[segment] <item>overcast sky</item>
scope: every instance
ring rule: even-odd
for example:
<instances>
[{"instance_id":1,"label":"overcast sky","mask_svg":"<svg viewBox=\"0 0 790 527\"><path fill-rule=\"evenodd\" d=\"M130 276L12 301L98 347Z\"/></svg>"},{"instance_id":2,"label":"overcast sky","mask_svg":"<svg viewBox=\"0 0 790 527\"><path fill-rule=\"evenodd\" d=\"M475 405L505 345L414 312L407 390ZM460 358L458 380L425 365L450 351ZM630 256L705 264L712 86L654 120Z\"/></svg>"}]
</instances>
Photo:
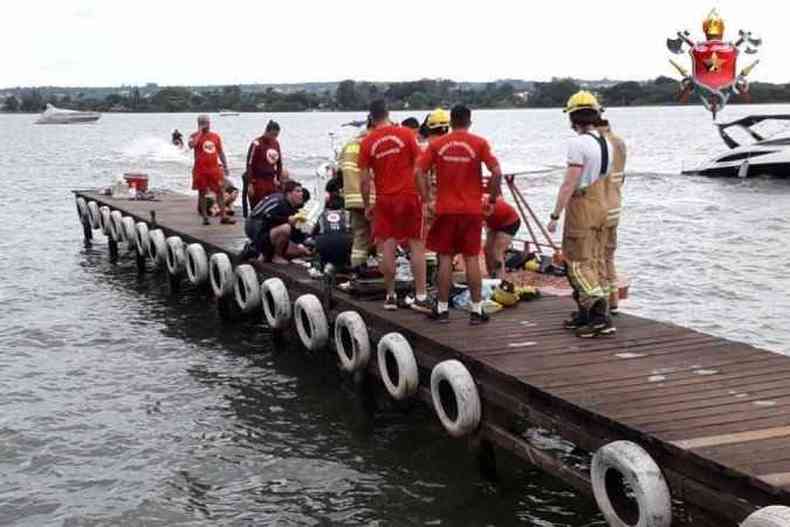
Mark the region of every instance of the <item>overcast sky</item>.
<instances>
[{"instance_id":1,"label":"overcast sky","mask_svg":"<svg viewBox=\"0 0 790 527\"><path fill-rule=\"evenodd\" d=\"M666 37L685 27L701 40L701 22L711 7L718 7L727 25L727 35L734 39L741 27L760 34L765 41L753 79L774 82L790 82L788 54L790 50L789 3L763 0L546 1L480 0L473 2L438 0L383 2L370 1L232 0L177 2L142 0L118 2L61 0L49 2L30 0L5 4L0 39L0 87L40 85L101 86L155 82L161 85L268 83L340 80L344 79L396 81L438 77L472 81L488 81L503 78L547 80L555 76L643 80L662 75L677 76L667 62ZM741 68L749 58L741 55Z\"/></svg>"}]
</instances>

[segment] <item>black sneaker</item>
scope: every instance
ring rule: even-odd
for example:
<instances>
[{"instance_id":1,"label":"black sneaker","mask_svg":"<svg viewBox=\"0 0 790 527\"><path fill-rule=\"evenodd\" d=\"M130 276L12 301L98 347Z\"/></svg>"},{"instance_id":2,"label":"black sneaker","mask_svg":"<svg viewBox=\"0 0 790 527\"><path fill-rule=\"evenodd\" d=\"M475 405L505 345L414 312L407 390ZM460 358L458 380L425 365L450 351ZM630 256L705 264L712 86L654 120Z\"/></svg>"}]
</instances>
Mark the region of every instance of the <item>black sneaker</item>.
<instances>
[{"instance_id":1,"label":"black sneaker","mask_svg":"<svg viewBox=\"0 0 790 527\"><path fill-rule=\"evenodd\" d=\"M564 329L575 329L579 328L588 324L588 317L583 314L579 311L576 311L571 314L570 318L566 319L563 323Z\"/></svg>"},{"instance_id":2,"label":"black sneaker","mask_svg":"<svg viewBox=\"0 0 790 527\"><path fill-rule=\"evenodd\" d=\"M383 307L386 310L398 310L398 300L396 295L392 296L388 295L385 300Z\"/></svg>"},{"instance_id":3,"label":"black sneaker","mask_svg":"<svg viewBox=\"0 0 790 527\"><path fill-rule=\"evenodd\" d=\"M472 312L471 311L469 321L470 325L480 325L489 322L490 316L484 311L480 312L482 313Z\"/></svg>"},{"instance_id":4,"label":"black sneaker","mask_svg":"<svg viewBox=\"0 0 790 527\"><path fill-rule=\"evenodd\" d=\"M419 312L423 313L428 314L432 312L434 308L433 302L427 297L422 300L415 298L407 298L406 303L410 309Z\"/></svg>"},{"instance_id":5,"label":"black sneaker","mask_svg":"<svg viewBox=\"0 0 790 527\"><path fill-rule=\"evenodd\" d=\"M575 335L580 338L593 338L601 336L613 336L616 332L616 327L608 320L604 321L591 322L576 329Z\"/></svg>"},{"instance_id":6,"label":"black sneaker","mask_svg":"<svg viewBox=\"0 0 790 527\"><path fill-rule=\"evenodd\" d=\"M249 241L245 243L245 244L240 254L240 259L245 260L250 260L258 258L258 253L253 244Z\"/></svg>"},{"instance_id":7,"label":"black sneaker","mask_svg":"<svg viewBox=\"0 0 790 527\"><path fill-rule=\"evenodd\" d=\"M450 322L449 317L449 309L444 311L439 314L438 309L435 305L433 308L427 315L428 318L438 323L445 324Z\"/></svg>"},{"instance_id":8,"label":"black sneaker","mask_svg":"<svg viewBox=\"0 0 790 527\"><path fill-rule=\"evenodd\" d=\"M618 305L610 305L609 311L612 316L617 316L621 313Z\"/></svg>"}]
</instances>

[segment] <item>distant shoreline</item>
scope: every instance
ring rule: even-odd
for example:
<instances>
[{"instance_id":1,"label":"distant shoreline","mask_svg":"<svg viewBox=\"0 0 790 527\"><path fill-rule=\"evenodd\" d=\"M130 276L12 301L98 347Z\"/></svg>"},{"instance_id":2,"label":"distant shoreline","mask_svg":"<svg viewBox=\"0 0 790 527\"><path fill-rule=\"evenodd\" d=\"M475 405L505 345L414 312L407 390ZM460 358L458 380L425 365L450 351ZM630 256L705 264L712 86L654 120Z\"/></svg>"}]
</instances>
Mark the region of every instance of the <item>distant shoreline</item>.
<instances>
[{"instance_id":1,"label":"distant shoreline","mask_svg":"<svg viewBox=\"0 0 790 527\"><path fill-rule=\"evenodd\" d=\"M663 76L647 82L579 81L572 79L556 79L549 82L506 80L489 83L457 83L451 80L424 80L393 83L375 83L346 80L336 83L308 83L301 85L289 85L285 88L240 86L206 87L161 87L157 86L106 88L19 88L0 90L0 110L6 113L40 113L48 103L62 108L107 113L217 113L222 110L236 112L256 112L365 111L371 99L386 98L390 109L420 112L438 107L447 107L460 102L477 109L562 108L570 95L583 88L596 92L604 107L681 106L677 101L679 81ZM751 104L775 104L790 103L790 84L774 84L753 82L750 90ZM735 96L729 104L742 104ZM696 97L692 97L688 104L697 105Z\"/></svg>"}]
</instances>

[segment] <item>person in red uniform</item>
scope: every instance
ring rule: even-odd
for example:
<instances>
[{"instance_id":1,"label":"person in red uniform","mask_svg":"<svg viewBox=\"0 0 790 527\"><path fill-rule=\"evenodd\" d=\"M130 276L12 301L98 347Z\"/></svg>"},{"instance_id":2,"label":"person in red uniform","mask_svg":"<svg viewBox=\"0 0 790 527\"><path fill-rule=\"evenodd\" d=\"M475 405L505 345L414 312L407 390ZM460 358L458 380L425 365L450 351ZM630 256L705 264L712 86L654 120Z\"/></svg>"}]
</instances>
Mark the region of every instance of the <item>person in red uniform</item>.
<instances>
[{"instance_id":1,"label":"person in red uniform","mask_svg":"<svg viewBox=\"0 0 790 527\"><path fill-rule=\"evenodd\" d=\"M484 196L483 200L484 206L483 210L486 227L486 239L484 250L487 269L491 278L504 278L504 251L509 247L512 240L521 227L521 221L517 210L505 201L502 196L497 197L493 205L488 204L489 196Z\"/></svg>"},{"instance_id":2,"label":"person in red uniform","mask_svg":"<svg viewBox=\"0 0 790 527\"><path fill-rule=\"evenodd\" d=\"M225 199L223 188L224 177L229 175L228 164L223 150L220 136L210 130L210 118L206 115L199 115L197 121L199 130L190 136L189 145L194 151L193 182L192 189L198 191L198 209L204 225L210 225L205 194L209 191L213 191L217 197L220 204L220 224L234 224L235 220L226 216Z\"/></svg>"},{"instance_id":3,"label":"person in red uniform","mask_svg":"<svg viewBox=\"0 0 790 527\"><path fill-rule=\"evenodd\" d=\"M430 143L418 162L416 176L420 193L425 199L429 192L426 174L431 168L435 168L437 189L435 207L435 219L428 235L427 247L439 254L438 300L429 316L439 322L449 322L449 293L452 275L452 263L454 255L460 253L463 257L472 300L470 323L474 325L488 321L488 315L482 311L481 286L481 274L479 258L483 220L482 199L482 164L486 166L491 173L488 191L490 203L494 203L498 195L502 173L498 162L486 140L467 131L471 125L471 111L466 106L457 105L452 108L450 115L451 132Z\"/></svg>"},{"instance_id":4,"label":"person in red uniform","mask_svg":"<svg viewBox=\"0 0 790 527\"><path fill-rule=\"evenodd\" d=\"M361 141L358 162L363 203L367 216L372 219L372 236L378 247L382 260L380 266L387 292L384 308L390 310L398 308L394 279L396 247L399 241L407 240L411 250L411 264L417 297L409 306L417 311L430 312L426 291L425 246L421 238L422 216L422 204L416 188L414 173L415 165L420 152L414 133L410 129L391 124L384 100L374 100L370 106L370 117L373 128ZM375 177L376 201L374 210L370 205L371 183L371 170Z\"/></svg>"},{"instance_id":5,"label":"person in red uniform","mask_svg":"<svg viewBox=\"0 0 790 527\"><path fill-rule=\"evenodd\" d=\"M249 147L247 158L247 192L250 208L254 208L257 204L267 196L279 190L283 172L281 150L278 140L280 125L271 119L266 126L264 134L254 140Z\"/></svg>"}]
</instances>

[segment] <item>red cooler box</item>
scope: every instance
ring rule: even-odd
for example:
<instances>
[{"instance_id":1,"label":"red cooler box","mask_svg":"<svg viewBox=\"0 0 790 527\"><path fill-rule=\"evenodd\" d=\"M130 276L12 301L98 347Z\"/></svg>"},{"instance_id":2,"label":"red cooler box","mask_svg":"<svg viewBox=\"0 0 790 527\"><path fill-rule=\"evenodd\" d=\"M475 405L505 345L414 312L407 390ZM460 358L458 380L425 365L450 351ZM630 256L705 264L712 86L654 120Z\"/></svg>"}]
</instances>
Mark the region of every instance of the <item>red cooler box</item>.
<instances>
[{"instance_id":1,"label":"red cooler box","mask_svg":"<svg viewBox=\"0 0 790 527\"><path fill-rule=\"evenodd\" d=\"M148 192L148 175L140 173L124 173L124 178L127 183L130 187L133 187L137 190L143 192Z\"/></svg>"}]
</instances>

